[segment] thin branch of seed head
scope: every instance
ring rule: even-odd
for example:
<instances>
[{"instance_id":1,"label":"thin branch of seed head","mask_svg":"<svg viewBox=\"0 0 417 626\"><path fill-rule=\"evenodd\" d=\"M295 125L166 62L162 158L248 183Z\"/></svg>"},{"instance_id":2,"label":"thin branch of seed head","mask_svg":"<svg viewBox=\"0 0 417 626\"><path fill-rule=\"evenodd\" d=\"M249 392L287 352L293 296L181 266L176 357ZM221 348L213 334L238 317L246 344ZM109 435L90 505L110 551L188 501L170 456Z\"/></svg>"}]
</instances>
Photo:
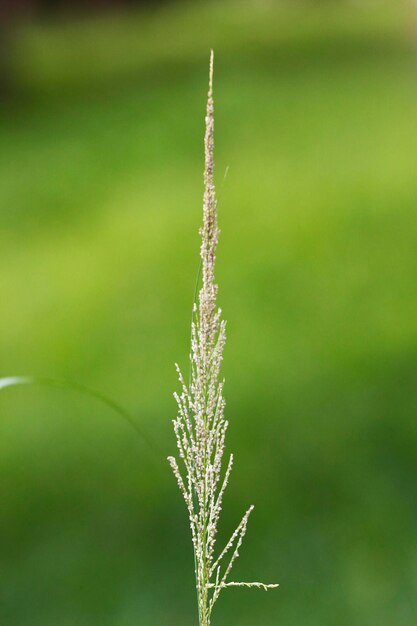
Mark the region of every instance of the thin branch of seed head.
<instances>
[{"instance_id":1,"label":"thin branch of seed head","mask_svg":"<svg viewBox=\"0 0 417 626\"><path fill-rule=\"evenodd\" d=\"M259 588L266 591L270 589L278 588L280 584L267 584L259 582L230 582L216 585L216 583L208 585L210 588L214 588L218 586L222 588L233 587Z\"/></svg>"}]
</instances>

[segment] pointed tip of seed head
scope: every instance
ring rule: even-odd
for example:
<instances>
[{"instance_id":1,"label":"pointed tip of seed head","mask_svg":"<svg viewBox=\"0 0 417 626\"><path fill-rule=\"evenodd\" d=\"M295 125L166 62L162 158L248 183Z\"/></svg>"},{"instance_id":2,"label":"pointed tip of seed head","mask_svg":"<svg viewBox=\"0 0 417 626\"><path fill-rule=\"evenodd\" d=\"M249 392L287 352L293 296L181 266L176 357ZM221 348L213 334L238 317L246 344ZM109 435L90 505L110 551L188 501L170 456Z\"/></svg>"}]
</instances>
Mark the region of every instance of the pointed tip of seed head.
<instances>
[{"instance_id":1,"label":"pointed tip of seed head","mask_svg":"<svg viewBox=\"0 0 417 626\"><path fill-rule=\"evenodd\" d=\"M212 48L210 51L210 60L209 79L209 92L212 93L213 81L214 61L214 52Z\"/></svg>"},{"instance_id":2,"label":"pointed tip of seed head","mask_svg":"<svg viewBox=\"0 0 417 626\"><path fill-rule=\"evenodd\" d=\"M208 98L210 102L213 98L213 85L214 65L214 52L212 48L210 52L209 71L209 83Z\"/></svg>"}]
</instances>

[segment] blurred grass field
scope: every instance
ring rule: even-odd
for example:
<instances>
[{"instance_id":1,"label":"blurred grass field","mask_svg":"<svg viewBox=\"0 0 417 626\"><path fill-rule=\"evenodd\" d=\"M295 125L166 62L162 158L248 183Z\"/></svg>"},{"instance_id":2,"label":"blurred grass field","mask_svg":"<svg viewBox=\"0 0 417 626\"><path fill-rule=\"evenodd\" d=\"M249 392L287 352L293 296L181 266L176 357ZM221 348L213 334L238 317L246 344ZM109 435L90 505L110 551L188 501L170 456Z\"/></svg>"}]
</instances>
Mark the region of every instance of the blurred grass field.
<instances>
[{"instance_id":1,"label":"blurred grass field","mask_svg":"<svg viewBox=\"0 0 417 626\"><path fill-rule=\"evenodd\" d=\"M230 1L172 5L155 10L67 22L30 23L21 30L16 44L16 96L1 109L0 134L0 327L1 375L33 373L82 382L123 402L162 449L156 459L129 427L94 402L67 391L33 388L6 390L0 394L0 620L6 626L182 626L196 624L191 548L185 511L164 458L175 446L170 424L175 410L172 392L177 386L173 362L187 362L191 305L197 268L202 198L202 142L209 47L215 47L216 164L221 230L218 270L221 303L229 328L224 370L230 423L229 447L238 458L225 506L224 539L247 504L257 505L236 576L281 582L278 592L230 591L215 613L216 626L334 626L411 626L417 613L416 480L417 461L416 212L417 187L415 14L405 2L310 4Z\"/></svg>"}]
</instances>

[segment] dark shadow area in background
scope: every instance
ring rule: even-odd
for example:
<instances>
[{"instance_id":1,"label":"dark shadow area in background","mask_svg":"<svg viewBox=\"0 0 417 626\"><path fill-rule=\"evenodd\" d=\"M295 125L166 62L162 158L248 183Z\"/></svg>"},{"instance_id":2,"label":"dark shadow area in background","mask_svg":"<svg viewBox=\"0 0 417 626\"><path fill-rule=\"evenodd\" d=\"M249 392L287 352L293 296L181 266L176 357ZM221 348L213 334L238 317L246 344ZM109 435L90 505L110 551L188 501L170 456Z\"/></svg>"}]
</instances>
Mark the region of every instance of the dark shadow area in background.
<instances>
[{"instance_id":1,"label":"dark shadow area in background","mask_svg":"<svg viewBox=\"0 0 417 626\"><path fill-rule=\"evenodd\" d=\"M69 20L82 17L89 17L107 12L121 12L135 8L140 8L148 11L173 2L176 0L1 0L0 5L0 103L8 100L13 97L18 88L18 84L16 80L14 59L16 52L17 39L22 24L27 24L35 20Z\"/></svg>"}]
</instances>

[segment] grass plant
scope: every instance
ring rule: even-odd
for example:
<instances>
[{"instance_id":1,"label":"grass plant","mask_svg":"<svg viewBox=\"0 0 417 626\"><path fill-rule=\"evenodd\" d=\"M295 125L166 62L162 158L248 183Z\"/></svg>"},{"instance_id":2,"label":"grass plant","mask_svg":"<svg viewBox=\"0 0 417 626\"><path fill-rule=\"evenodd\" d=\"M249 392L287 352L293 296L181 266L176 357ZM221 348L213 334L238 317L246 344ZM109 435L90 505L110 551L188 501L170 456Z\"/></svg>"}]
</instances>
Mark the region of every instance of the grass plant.
<instances>
[{"instance_id":1,"label":"grass plant","mask_svg":"<svg viewBox=\"0 0 417 626\"><path fill-rule=\"evenodd\" d=\"M182 393L174 393L178 406L178 415L173 421L179 455L182 461L183 471L179 468L177 460L172 456L168 458L188 510L194 553L196 585L200 626L210 626L213 608L222 590L228 587L244 587L270 589L279 585L256 582L236 582L228 580L245 536L249 517L254 507L249 507L222 551L216 556L216 539L224 495L233 466L233 454L230 454L224 471L225 441L228 423L225 417L224 380L220 378L220 373L226 337L226 324L217 305L217 285L215 281L215 265L219 231L217 216L217 204L214 181L214 116L213 93L213 52L211 52L209 86L206 117L203 219L200 248L202 284L199 294L198 305L194 301L191 338L191 374L188 386L178 365L177 369Z\"/></svg>"}]
</instances>

